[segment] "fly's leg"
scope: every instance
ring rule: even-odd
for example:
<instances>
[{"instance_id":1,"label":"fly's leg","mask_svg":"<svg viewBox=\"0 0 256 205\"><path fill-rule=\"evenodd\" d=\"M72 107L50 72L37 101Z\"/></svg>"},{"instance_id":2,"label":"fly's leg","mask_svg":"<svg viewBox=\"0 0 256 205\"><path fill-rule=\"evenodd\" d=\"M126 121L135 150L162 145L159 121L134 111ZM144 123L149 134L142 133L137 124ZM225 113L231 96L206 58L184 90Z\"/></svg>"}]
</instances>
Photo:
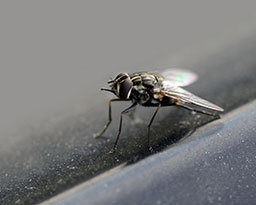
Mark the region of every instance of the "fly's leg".
<instances>
[{"instance_id":1,"label":"fly's leg","mask_svg":"<svg viewBox=\"0 0 256 205\"><path fill-rule=\"evenodd\" d=\"M135 118L135 113L134 115L136 108L135 106L133 110L130 110L132 111L128 113L130 114L128 114L131 119L134 120Z\"/></svg>"},{"instance_id":2,"label":"fly's leg","mask_svg":"<svg viewBox=\"0 0 256 205\"><path fill-rule=\"evenodd\" d=\"M151 124L152 124L155 117L161 106L161 104L159 104L156 110L151 119L149 124L148 125L148 148L151 152L152 148L150 145L150 130Z\"/></svg>"},{"instance_id":3,"label":"fly's leg","mask_svg":"<svg viewBox=\"0 0 256 205\"><path fill-rule=\"evenodd\" d=\"M200 110L187 106L183 104L177 104L177 105L182 107L193 112L196 112L204 114L211 116L213 116L219 118L220 118L220 115L218 114L213 113L202 110Z\"/></svg>"},{"instance_id":4,"label":"fly's leg","mask_svg":"<svg viewBox=\"0 0 256 205\"><path fill-rule=\"evenodd\" d=\"M102 131L94 135L94 138L100 138L98 137L102 136L109 126L112 120L111 104L113 101L131 101L127 99L112 99L110 100L109 101L109 119L106 125L104 126Z\"/></svg>"},{"instance_id":5,"label":"fly's leg","mask_svg":"<svg viewBox=\"0 0 256 205\"><path fill-rule=\"evenodd\" d=\"M122 123L122 118L123 114L128 113L130 111L132 111L130 110L138 104L135 102L133 104L124 110L120 113L120 120L119 129L116 139L115 143L113 147L109 152L110 153L114 153L117 147L117 142L118 144L120 133L121 135Z\"/></svg>"}]
</instances>

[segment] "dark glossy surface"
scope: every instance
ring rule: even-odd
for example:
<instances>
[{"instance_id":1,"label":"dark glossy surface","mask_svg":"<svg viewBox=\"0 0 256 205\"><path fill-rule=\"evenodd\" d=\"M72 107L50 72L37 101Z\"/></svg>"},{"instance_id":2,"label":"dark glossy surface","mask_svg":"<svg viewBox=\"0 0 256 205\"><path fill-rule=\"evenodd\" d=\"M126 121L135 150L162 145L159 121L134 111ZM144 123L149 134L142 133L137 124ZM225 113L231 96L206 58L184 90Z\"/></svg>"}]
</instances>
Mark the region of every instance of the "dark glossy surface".
<instances>
[{"instance_id":1,"label":"dark glossy surface","mask_svg":"<svg viewBox=\"0 0 256 205\"><path fill-rule=\"evenodd\" d=\"M199 129L189 137L176 144L170 146L164 151L151 156L133 165L124 165L115 170L112 170L97 178L87 182L46 202L46 204L56 205L73 204L163 204L255 204L256 200L256 166L256 153L255 149L256 145L256 101L253 102L232 112L221 119L211 123Z\"/></svg>"},{"instance_id":2,"label":"dark glossy surface","mask_svg":"<svg viewBox=\"0 0 256 205\"><path fill-rule=\"evenodd\" d=\"M129 104L114 105L114 122L102 139L96 140L92 137L94 133L99 131L107 120L107 100L103 100L106 93L102 93L102 100L76 112L49 121L35 128L20 134L19 141L1 150L1 185L1 203L6 204L10 203L31 204L44 200L73 186L125 162L133 163L155 153L149 153L146 148L146 127L154 109L139 107L136 111L134 119L126 117L124 121L124 128L118 145L119 151L113 155L106 154L114 142L117 131L118 112ZM256 71L256 39L252 37L224 49L206 59L202 59L196 64L194 72L199 73L199 80L187 89L195 94L211 101L224 108L226 113L256 98L256 83L255 79ZM189 135L199 127L215 119L201 115L193 115L188 111L172 107L160 109L160 111L152 127L152 142L155 152L163 150L175 142L174 147L179 147L179 140ZM187 175L180 175L185 180L190 180L190 168L201 162L195 159L194 163L184 163L182 167L177 167L177 172L183 173L187 170ZM209 169L215 168L215 158L209 155ZM229 154L228 142L218 150ZM195 142L191 141L187 149L193 150ZM231 151L240 153L238 147L233 146ZM240 164L239 158L232 158L236 164ZM218 179L219 172L211 173ZM179 161L184 159L181 151ZM210 192L216 190L210 185ZM180 186L180 193L186 194L181 191L184 188ZM201 149L207 151L207 147ZM147 170L143 165L142 169Z\"/></svg>"}]
</instances>

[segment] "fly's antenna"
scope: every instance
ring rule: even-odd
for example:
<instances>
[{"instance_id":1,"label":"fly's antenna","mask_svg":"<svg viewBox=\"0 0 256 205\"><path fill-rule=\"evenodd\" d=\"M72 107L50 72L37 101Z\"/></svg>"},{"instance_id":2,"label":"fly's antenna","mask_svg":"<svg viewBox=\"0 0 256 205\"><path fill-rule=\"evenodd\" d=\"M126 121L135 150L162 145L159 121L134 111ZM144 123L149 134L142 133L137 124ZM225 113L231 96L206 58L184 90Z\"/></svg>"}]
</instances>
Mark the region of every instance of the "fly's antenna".
<instances>
[{"instance_id":1,"label":"fly's antenna","mask_svg":"<svg viewBox=\"0 0 256 205\"><path fill-rule=\"evenodd\" d=\"M101 88L101 91L107 91L113 93L114 93L114 91L110 89L106 88Z\"/></svg>"}]
</instances>

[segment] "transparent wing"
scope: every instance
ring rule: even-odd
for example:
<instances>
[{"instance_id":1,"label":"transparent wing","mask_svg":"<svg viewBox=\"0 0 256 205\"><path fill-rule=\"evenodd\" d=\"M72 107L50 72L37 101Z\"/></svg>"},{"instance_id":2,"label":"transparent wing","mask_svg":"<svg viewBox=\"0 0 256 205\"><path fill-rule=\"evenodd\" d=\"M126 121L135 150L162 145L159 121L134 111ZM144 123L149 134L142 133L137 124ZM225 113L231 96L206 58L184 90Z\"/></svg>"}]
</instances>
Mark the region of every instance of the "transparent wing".
<instances>
[{"instance_id":1,"label":"transparent wing","mask_svg":"<svg viewBox=\"0 0 256 205\"><path fill-rule=\"evenodd\" d=\"M162 95L175 99L179 102L184 103L189 103L193 104L210 109L218 111L224 111L224 109L212 103L197 96L189 92L182 88L178 87L174 87L170 88L163 88L160 92Z\"/></svg>"},{"instance_id":2,"label":"transparent wing","mask_svg":"<svg viewBox=\"0 0 256 205\"><path fill-rule=\"evenodd\" d=\"M177 68L169 68L171 69L167 69L161 72L160 73L161 76L163 76L165 84L168 84L169 87L181 87L186 86L191 84L197 80L197 75L194 73L187 70L185 70Z\"/></svg>"}]
</instances>

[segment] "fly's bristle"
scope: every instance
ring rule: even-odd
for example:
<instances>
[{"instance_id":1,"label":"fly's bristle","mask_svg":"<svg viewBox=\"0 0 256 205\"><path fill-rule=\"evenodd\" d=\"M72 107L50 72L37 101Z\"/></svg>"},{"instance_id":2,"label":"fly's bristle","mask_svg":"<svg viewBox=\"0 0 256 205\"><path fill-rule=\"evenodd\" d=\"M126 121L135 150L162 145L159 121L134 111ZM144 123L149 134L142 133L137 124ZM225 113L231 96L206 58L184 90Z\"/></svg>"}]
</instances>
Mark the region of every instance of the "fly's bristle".
<instances>
[{"instance_id":1,"label":"fly's bristle","mask_svg":"<svg viewBox=\"0 0 256 205\"><path fill-rule=\"evenodd\" d=\"M114 83L114 80L109 80L107 83L109 84Z\"/></svg>"}]
</instances>

